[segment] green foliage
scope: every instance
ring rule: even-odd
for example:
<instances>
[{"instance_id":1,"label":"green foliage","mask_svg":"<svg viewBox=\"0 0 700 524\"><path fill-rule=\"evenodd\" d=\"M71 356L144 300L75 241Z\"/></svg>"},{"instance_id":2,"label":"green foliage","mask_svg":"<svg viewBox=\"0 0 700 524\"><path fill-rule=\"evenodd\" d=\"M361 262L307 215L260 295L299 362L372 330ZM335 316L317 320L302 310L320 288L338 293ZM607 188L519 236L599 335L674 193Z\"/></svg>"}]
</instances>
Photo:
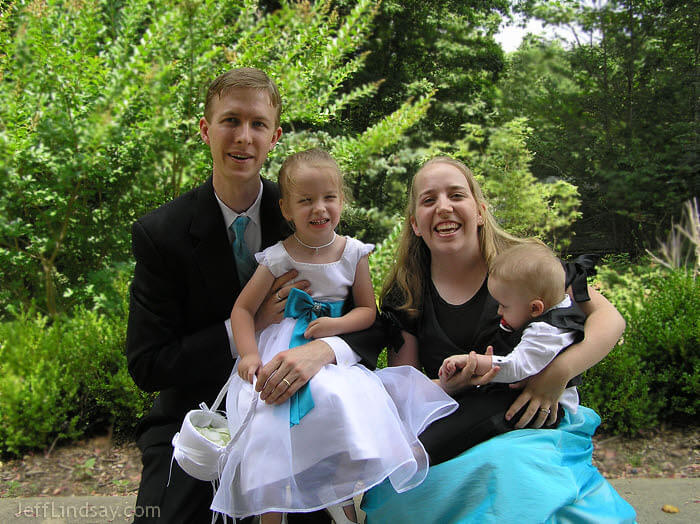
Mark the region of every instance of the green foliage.
<instances>
[{"instance_id":1,"label":"green foliage","mask_svg":"<svg viewBox=\"0 0 700 524\"><path fill-rule=\"evenodd\" d=\"M484 126L476 124L464 124L463 129L465 136L452 144L444 143L433 144L433 148L444 151L464 161L476 175L492 208L492 212L503 228L514 234L521 236L539 236L559 248L567 246L569 240L565 235L570 226L579 216L579 194L576 187L562 180L555 180L550 183L539 182L530 172L531 153L527 150L526 140L532 129L527 126L524 119L515 119L498 126Z\"/></svg>"},{"instance_id":2,"label":"green foliage","mask_svg":"<svg viewBox=\"0 0 700 524\"><path fill-rule=\"evenodd\" d=\"M378 96L364 104L349 109L349 125L366 127L376 115L392 111L408 97L429 89L437 89L434 101L427 118L411 132L413 143L424 143L434 138L448 140L457 133L474 100L489 96L493 81L503 65L503 54L493 37L501 20L500 14L509 11L508 2L499 0L490 2L472 1L436 0L429 2L418 0L382 0L374 28L367 44L371 53L367 59L367 66L351 83L380 82ZM352 5L353 0L336 0L337 5L345 6Z\"/></svg>"},{"instance_id":3,"label":"green foliage","mask_svg":"<svg viewBox=\"0 0 700 524\"><path fill-rule=\"evenodd\" d=\"M625 337L625 345L629 345L632 351L640 354L644 361L643 368L649 373L651 390L664 401L664 408L657 415L660 420L687 422L693 420L700 411L700 399L697 394L700 389L700 355L698 351L700 344L700 282L683 269L667 272L664 279L657 281L642 306L635 305L630 311L629 330Z\"/></svg>"},{"instance_id":4,"label":"green foliage","mask_svg":"<svg viewBox=\"0 0 700 524\"><path fill-rule=\"evenodd\" d=\"M601 417L603 430L609 433L633 435L639 429L652 427L658 423L657 413L663 408L664 400L650 390L650 377L642 370L643 358L625 344L618 344L606 358L584 374L583 384L578 387L582 404L595 410Z\"/></svg>"},{"instance_id":5,"label":"green foliage","mask_svg":"<svg viewBox=\"0 0 700 524\"><path fill-rule=\"evenodd\" d=\"M47 447L54 439L77 439L92 427L114 424L118 431L128 434L150 406L151 396L139 391L128 374L124 352L127 305L125 272L120 272L113 286L121 296L121 302L109 315L77 307L69 316L60 315L51 319L33 310L19 315L13 320L0 323L0 453L20 454L26 449Z\"/></svg>"},{"instance_id":6,"label":"green foliage","mask_svg":"<svg viewBox=\"0 0 700 524\"><path fill-rule=\"evenodd\" d=\"M377 4L375 0L358 0L342 17L330 8L331 2L282 2L278 10L266 14L251 0L237 2L148 0L17 1L3 13L0 28L0 169L0 266L2 270L0 305L4 313L11 302L26 308L33 300L40 311L55 315L90 296L78 290L86 284L86 276L110 268L115 262L129 260L129 224L138 216L203 180L211 173L209 153L197 134L206 87L217 74L234 66L259 66L276 80L284 97L283 144L274 154L271 165L276 166L284 153L311 141L323 142L348 169L350 186L359 190L368 164L402 139L403 134L425 114L432 93L426 89L413 101L403 101L390 113L377 114L360 132L345 137L337 122L344 107L362 102L376 93L377 82L359 84L341 93L341 86L363 66L366 56L362 48L368 37ZM328 130L318 135L304 130L311 126L326 126Z\"/></svg>"},{"instance_id":7,"label":"green foliage","mask_svg":"<svg viewBox=\"0 0 700 524\"><path fill-rule=\"evenodd\" d=\"M560 43L530 37L507 61L506 73L499 82L500 109L506 119L525 115L535 129L527 145L535 154L532 172L540 179L556 176L575 184L584 196L582 209L585 220L578 223L577 250L619 251L640 254L651 244L685 201L695 195L700 184L696 82L698 37L696 3L615 0L592 3L564 0L559 2L525 1L530 15L570 32L570 44L563 47Z\"/></svg>"},{"instance_id":8,"label":"green foliage","mask_svg":"<svg viewBox=\"0 0 700 524\"><path fill-rule=\"evenodd\" d=\"M600 271L599 276L607 285L603 289L627 319L627 327L623 340L606 359L586 372L581 390L583 402L601 413L606 430L629 434L662 421L676 423L693 423L700 411L700 400L697 395L700 384L700 356L697 350L700 345L700 283L686 270L663 271L656 267L633 266L615 277L613 271Z\"/></svg>"},{"instance_id":9,"label":"green foliage","mask_svg":"<svg viewBox=\"0 0 700 524\"><path fill-rule=\"evenodd\" d=\"M375 249L369 259L372 282L375 293L378 297L391 268L396 264L396 253L398 246L402 225L402 221L397 217L393 228L390 233L381 243L377 244Z\"/></svg>"}]
</instances>

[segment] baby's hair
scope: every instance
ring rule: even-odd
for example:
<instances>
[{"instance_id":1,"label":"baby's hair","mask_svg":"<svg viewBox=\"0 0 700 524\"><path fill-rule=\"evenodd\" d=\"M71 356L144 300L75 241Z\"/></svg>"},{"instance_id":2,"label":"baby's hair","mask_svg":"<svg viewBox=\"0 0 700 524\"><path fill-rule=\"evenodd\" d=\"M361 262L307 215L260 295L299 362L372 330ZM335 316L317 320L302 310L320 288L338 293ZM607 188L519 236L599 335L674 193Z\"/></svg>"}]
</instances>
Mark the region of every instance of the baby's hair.
<instances>
[{"instance_id":1,"label":"baby's hair","mask_svg":"<svg viewBox=\"0 0 700 524\"><path fill-rule=\"evenodd\" d=\"M345 190L343 176L335 159L327 152L318 148L313 148L292 154L285 159L280 170L278 178L278 182L282 199L288 199L292 192L295 184L294 173L300 166L317 167L331 167L336 176L336 180L340 198L345 199Z\"/></svg>"},{"instance_id":2,"label":"baby's hair","mask_svg":"<svg viewBox=\"0 0 700 524\"><path fill-rule=\"evenodd\" d=\"M275 123L275 127L279 127L282 108L282 100L278 89L273 80L269 78L267 74L261 70L254 68L245 67L241 68L232 69L221 74L211 83L206 96L204 114L207 120L211 119L211 108L214 97L220 97L226 95L233 89L238 88L250 88L259 90L267 93L271 104L276 110Z\"/></svg>"},{"instance_id":3,"label":"baby's hair","mask_svg":"<svg viewBox=\"0 0 700 524\"><path fill-rule=\"evenodd\" d=\"M531 296L530 300L541 299L545 305L545 310L550 308L557 304L564 298L565 290L565 272L561 263L548 246L536 239L529 239L527 242L510 247L496 255L489 264L489 278L503 282L526 291Z\"/></svg>"}]
</instances>

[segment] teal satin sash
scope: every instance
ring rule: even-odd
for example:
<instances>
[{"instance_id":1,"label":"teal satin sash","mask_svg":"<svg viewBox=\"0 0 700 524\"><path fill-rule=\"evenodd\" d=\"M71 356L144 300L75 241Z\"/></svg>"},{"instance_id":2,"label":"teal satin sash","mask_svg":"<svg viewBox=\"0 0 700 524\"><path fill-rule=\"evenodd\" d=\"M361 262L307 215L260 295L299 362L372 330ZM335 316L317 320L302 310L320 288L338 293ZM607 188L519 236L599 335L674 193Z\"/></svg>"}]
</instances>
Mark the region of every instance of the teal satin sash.
<instances>
[{"instance_id":1,"label":"teal satin sash","mask_svg":"<svg viewBox=\"0 0 700 524\"><path fill-rule=\"evenodd\" d=\"M328 302L322 302L314 301L310 295L296 288L292 288L287 300L283 317L289 317L297 319L289 345L290 349L310 342L303 336L310 322L322 316L337 317L341 316L344 301ZM290 427L299 424L300 420L314 407L314 403L308 383L290 397Z\"/></svg>"}]
</instances>

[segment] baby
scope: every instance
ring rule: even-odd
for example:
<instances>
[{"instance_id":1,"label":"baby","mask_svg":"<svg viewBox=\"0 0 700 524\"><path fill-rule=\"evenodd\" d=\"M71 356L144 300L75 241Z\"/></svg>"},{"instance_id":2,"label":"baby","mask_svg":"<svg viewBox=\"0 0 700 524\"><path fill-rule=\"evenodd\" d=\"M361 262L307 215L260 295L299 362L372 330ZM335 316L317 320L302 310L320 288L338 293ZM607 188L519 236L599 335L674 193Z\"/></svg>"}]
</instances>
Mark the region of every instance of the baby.
<instances>
[{"instance_id":1,"label":"baby","mask_svg":"<svg viewBox=\"0 0 700 524\"><path fill-rule=\"evenodd\" d=\"M499 303L500 327L509 332L524 329L520 341L509 354L502 356L472 352L468 354L454 355L445 359L439 371L440 381L446 381L457 371L476 362L474 375L483 375L493 367L501 368L492 382L509 383L517 382L540 372L562 351L582 337L584 316L565 291L565 271L560 261L547 246L535 239L507 249L495 257L489 266L488 289L492 297ZM577 410L579 400L576 387L567 387L558 402L574 414Z\"/></svg>"}]
</instances>

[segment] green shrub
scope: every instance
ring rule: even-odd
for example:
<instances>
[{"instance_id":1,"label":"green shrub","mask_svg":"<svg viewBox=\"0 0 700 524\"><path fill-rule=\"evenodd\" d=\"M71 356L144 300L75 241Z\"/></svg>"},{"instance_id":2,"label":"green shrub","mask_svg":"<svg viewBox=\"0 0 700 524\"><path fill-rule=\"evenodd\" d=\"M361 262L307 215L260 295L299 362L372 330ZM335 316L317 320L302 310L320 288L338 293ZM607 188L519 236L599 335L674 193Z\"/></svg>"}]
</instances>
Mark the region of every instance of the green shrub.
<instances>
[{"instance_id":1,"label":"green shrub","mask_svg":"<svg viewBox=\"0 0 700 524\"><path fill-rule=\"evenodd\" d=\"M622 301L618 305L627 319L627 328L623 340L607 358L587 372L581 390L584 403L598 411L603 419L605 429L615 432L632 433L661 421L684 424L692 422L700 410L700 400L697 395L700 384L700 284L685 270L663 272L653 267L646 270L636 269L620 276L621 282L637 281L632 290L625 288L621 293ZM646 276L636 279L630 276L635 272Z\"/></svg>"},{"instance_id":2,"label":"green shrub","mask_svg":"<svg viewBox=\"0 0 700 524\"><path fill-rule=\"evenodd\" d=\"M112 424L119 432L128 433L150 405L152 397L139 391L127 373L124 350L127 305L123 297L122 304L109 314L77 307L70 316L58 316L51 320L33 310L20 315L15 320L0 323L0 453L19 454L25 449L45 447L56 439L75 439L92 429Z\"/></svg>"},{"instance_id":3,"label":"green shrub","mask_svg":"<svg viewBox=\"0 0 700 524\"><path fill-rule=\"evenodd\" d=\"M700 410L700 397L696 394L700 389L700 307L700 282L684 270L675 270L667 273L664 279L657 280L643 304L634 306L631 310L628 333L625 338L625 344L630 346L631 350L641 355L643 360L643 367L649 375L652 394L664 400L664 404L658 415L659 420L688 423Z\"/></svg>"},{"instance_id":4,"label":"green shrub","mask_svg":"<svg viewBox=\"0 0 700 524\"><path fill-rule=\"evenodd\" d=\"M625 318L629 317L633 310L644 306L647 297L658 280L663 278L666 272L657 264L652 262L649 257L643 257L636 261L632 261L628 254L618 254L604 257L597 267L597 274L593 281L593 285L615 305Z\"/></svg>"},{"instance_id":5,"label":"green shrub","mask_svg":"<svg viewBox=\"0 0 700 524\"><path fill-rule=\"evenodd\" d=\"M583 383L579 388L582 404L593 409L601 416L602 422L601 427L604 431L617 434L634 434L637 430L655 425L658 421L656 416L663 404L663 400L650 392L650 378L643 368L641 356L626 344L618 344L605 359L585 373Z\"/></svg>"}]
</instances>

